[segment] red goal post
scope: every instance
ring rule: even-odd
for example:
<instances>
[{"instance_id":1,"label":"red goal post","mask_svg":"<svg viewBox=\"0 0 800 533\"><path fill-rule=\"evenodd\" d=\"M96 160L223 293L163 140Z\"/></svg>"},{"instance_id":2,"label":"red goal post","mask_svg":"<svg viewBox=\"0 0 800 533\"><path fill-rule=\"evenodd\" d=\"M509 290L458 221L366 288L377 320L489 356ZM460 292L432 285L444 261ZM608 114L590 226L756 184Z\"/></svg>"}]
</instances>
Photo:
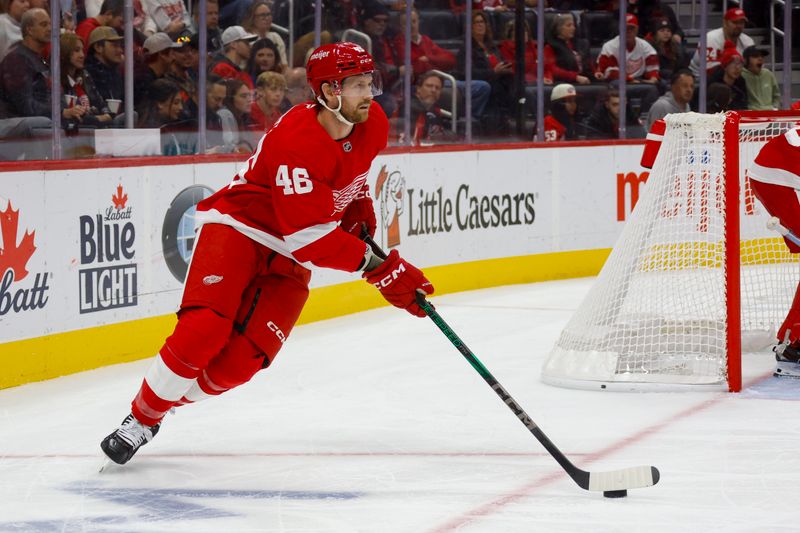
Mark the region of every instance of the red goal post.
<instances>
[{"instance_id":1,"label":"red goal post","mask_svg":"<svg viewBox=\"0 0 800 533\"><path fill-rule=\"evenodd\" d=\"M752 112L709 115L690 113L669 115L662 146L639 201L593 286L561 334L544 365L541 378L549 384L586 389L637 390L696 390L704 388L740 391L742 382L742 352L762 351L775 341L775 332L788 311L800 274L799 258L789 253L780 236L765 227L769 216L749 188L748 171L760 148L771 138L800 123L800 113L784 111Z\"/></svg>"}]
</instances>

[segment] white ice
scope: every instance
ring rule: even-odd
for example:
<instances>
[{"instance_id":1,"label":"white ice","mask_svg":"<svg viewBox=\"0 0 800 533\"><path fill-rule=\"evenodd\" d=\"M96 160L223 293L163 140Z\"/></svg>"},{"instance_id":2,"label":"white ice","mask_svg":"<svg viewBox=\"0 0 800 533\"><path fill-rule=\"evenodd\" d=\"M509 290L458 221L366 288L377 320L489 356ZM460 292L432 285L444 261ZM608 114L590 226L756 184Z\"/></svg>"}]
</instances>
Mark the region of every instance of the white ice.
<instances>
[{"instance_id":1,"label":"white ice","mask_svg":"<svg viewBox=\"0 0 800 533\"><path fill-rule=\"evenodd\" d=\"M774 362L769 353L746 356L744 393L630 393L574 391L541 384L540 369L547 352L593 280L588 279L505 287L432 298L440 313L480 359L567 456L585 470L608 470L640 465L657 465L663 477L657 486L629 491L628 498L612 500L578 488L433 324L389 307L297 328L272 367L238 389L204 403L184 407L165 419L160 433L125 466L97 473L101 458L98 442L124 418L149 361L120 365L0 391L0 531L51 532L528 532L798 532L797 490L800 485L799 416L800 381L770 378Z\"/></svg>"}]
</instances>

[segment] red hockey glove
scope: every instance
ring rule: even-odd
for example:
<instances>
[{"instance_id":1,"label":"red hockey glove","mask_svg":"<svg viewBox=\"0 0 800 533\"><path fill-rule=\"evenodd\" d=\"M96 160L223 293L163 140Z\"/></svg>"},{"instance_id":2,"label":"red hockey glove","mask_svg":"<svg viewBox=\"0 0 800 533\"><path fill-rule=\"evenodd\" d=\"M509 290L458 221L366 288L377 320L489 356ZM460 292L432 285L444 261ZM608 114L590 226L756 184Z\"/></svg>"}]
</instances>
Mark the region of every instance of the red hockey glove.
<instances>
[{"instance_id":1,"label":"red hockey glove","mask_svg":"<svg viewBox=\"0 0 800 533\"><path fill-rule=\"evenodd\" d=\"M426 294L431 294L435 291L432 285L420 270L401 258L396 250L392 250L384 262L372 271L364 273L363 277L370 283L379 289L384 298L393 305L406 310L413 315L424 318L425 314L416 302L416 292L418 288Z\"/></svg>"},{"instance_id":2,"label":"red hockey glove","mask_svg":"<svg viewBox=\"0 0 800 533\"><path fill-rule=\"evenodd\" d=\"M366 224L370 237L374 237L376 230L376 218L372 200L368 197L363 197L352 201L348 207L344 211L341 221L341 228L359 238L361 238L362 223Z\"/></svg>"}]
</instances>

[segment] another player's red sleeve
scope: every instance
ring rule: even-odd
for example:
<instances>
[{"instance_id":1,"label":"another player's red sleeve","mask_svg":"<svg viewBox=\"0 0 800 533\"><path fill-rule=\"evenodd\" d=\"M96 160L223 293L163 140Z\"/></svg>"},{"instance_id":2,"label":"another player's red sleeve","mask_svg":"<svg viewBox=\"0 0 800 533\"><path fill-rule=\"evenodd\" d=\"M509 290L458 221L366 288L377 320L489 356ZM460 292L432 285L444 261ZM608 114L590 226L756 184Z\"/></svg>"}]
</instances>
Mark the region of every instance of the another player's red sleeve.
<instances>
[{"instance_id":1,"label":"another player's red sleeve","mask_svg":"<svg viewBox=\"0 0 800 533\"><path fill-rule=\"evenodd\" d=\"M650 131L647 135L645 145L640 163L644 168L652 169L661 146L667 125L663 119L657 119L652 125Z\"/></svg>"}]
</instances>

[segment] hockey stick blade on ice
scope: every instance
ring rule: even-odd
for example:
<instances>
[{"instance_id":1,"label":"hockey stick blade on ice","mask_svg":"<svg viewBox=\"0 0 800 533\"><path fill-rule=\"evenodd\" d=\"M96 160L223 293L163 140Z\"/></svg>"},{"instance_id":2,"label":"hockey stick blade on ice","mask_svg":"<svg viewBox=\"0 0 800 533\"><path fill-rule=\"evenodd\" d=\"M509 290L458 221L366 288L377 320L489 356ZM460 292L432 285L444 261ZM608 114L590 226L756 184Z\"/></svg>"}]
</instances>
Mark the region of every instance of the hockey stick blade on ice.
<instances>
[{"instance_id":1,"label":"hockey stick blade on ice","mask_svg":"<svg viewBox=\"0 0 800 533\"><path fill-rule=\"evenodd\" d=\"M602 491L606 497L616 497L625 496L628 489L649 487L659 482L660 474L655 466L640 466L605 472L587 472L575 466L547 436L450 327L423 294L417 292L416 301L419 306L501 399L575 482L583 489L591 491ZM380 257L386 257L386 255L369 235L361 235L372 248L374 253Z\"/></svg>"},{"instance_id":2,"label":"hockey stick blade on ice","mask_svg":"<svg viewBox=\"0 0 800 533\"><path fill-rule=\"evenodd\" d=\"M767 224L767 228L775 231L792 242L800 246L800 239L790 230L781 224L778 217L771 217Z\"/></svg>"}]
</instances>

